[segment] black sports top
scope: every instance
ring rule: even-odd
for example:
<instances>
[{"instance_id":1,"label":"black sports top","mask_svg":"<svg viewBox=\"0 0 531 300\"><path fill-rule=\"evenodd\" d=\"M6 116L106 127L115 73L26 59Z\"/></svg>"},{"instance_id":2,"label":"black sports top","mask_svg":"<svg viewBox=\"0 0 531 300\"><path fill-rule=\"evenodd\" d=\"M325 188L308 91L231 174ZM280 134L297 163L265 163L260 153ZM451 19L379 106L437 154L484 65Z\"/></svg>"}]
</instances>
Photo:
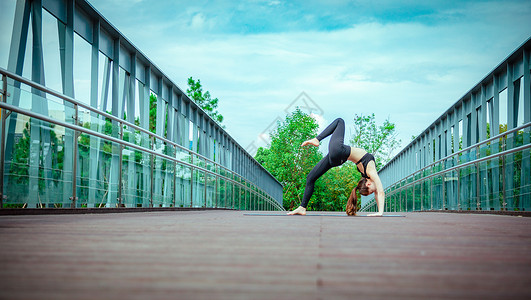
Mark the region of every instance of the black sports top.
<instances>
[{"instance_id":1,"label":"black sports top","mask_svg":"<svg viewBox=\"0 0 531 300\"><path fill-rule=\"evenodd\" d=\"M368 176L366 171L368 163L372 160L373 161L375 161L373 154L367 153L356 163L356 165L360 163L361 162L364 168L364 172L362 172L357 166L357 170L361 173L362 177L369 179L371 178Z\"/></svg>"}]
</instances>

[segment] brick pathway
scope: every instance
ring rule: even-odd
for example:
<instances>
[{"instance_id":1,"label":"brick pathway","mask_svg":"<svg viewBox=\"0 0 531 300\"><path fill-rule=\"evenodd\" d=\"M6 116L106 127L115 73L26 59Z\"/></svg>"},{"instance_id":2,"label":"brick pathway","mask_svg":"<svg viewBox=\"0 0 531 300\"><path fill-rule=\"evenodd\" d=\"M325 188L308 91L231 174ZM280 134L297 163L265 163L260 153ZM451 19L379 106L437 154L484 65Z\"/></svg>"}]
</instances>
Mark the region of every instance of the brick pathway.
<instances>
[{"instance_id":1,"label":"brick pathway","mask_svg":"<svg viewBox=\"0 0 531 300\"><path fill-rule=\"evenodd\" d=\"M531 218L509 216L432 213L408 213L406 218L309 217L246 216L241 211L189 211L66 215L0 216L0 299L390 299L531 299Z\"/></svg>"}]
</instances>

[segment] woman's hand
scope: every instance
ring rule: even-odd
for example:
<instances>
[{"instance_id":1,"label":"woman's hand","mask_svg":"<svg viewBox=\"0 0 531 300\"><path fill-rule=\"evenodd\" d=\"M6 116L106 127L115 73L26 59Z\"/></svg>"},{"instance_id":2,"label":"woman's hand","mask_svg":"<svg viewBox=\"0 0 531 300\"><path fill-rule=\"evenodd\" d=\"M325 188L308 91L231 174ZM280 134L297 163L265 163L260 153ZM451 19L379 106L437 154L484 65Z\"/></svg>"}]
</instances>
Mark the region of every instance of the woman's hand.
<instances>
[{"instance_id":1,"label":"woman's hand","mask_svg":"<svg viewBox=\"0 0 531 300\"><path fill-rule=\"evenodd\" d=\"M318 147L319 145L319 140L316 139L318 138L315 138L308 140L302 143L301 146L303 147L307 145L312 145Z\"/></svg>"}]
</instances>

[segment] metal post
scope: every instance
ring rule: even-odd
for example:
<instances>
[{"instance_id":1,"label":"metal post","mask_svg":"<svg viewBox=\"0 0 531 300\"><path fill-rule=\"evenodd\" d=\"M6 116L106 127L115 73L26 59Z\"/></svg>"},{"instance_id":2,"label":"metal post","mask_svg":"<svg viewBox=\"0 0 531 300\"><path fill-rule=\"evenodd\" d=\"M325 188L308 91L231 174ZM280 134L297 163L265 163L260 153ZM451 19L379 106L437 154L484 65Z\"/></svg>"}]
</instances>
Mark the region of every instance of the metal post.
<instances>
[{"instance_id":1,"label":"metal post","mask_svg":"<svg viewBox=\"0 0 531 300\"><path fill-rule=\"evenodd\" d=\"M430 210L434 211L433 210L433 202L434 186L434 177L431 177L430 180Z\"/></svg>"},{"instance_id":2,"label":"metal post","mask_svg":"<svg viewBox=\"0 0 531 300\"><path fill-rule=\"evenodd\" d=\"M224 188L224 192L225 208L227 208L227 203L228 205L227 200L227 181L225 180Z\"/></svg>"},{"instance_id":3,"label":"metal post","mask_svg":"<svg viewBox=\"0 0 531 300\"><path fill-rule=\"evenodd\" d=\"M218 186L218 175L216 175L215 180L215 200L214 207L218 208L218 195L219 191ZM218 174L219 174L217 168L218 168L216 164L215 169L215 173Z\"/></svg>"},{"instance_id":4,"label":"metal post","mask_svg":"<svg viewBox=\"0 0 531 300\"><path fill-rule=\"evenodd\" d=\"M241 210L242 208L242 188L240 180L239 179L241 178L238 178L238 210Z\"/></svg>"},{"instance_id":5,"label":"metal post","mask_svg":"<svg viewBox=\"0 0 531 300\"><path fill-rule=\"evenodd\" d=\"M476 210L481 210L480 188L480 172L479 163L477 163L475 164L476 168L476 198L477 204L476 202L477 207ZM480 155L479 150L480 152L479 146L476 146L476 159L480 159Z\"/></svg>"},{"instance_id":6,"label":"metal post","mask_svg":"<svg viewBox=\"0 0 531 300\"><path fill-rule=\"evenodd\" d=\"M193 175L194 167L191 167L190 174L190 207L193 207ZM192 166L193 164L193 153L190 153L190 162Z\"/></svg>"},{"instance_id":7,"label":"metal post","mask_svg":"<svg viewBox=\"0 0 531 300\"><path fill-rule=\"evenodd\" d=\"M150 161L151 165L150 178L150 207L154 207L153 202L153 195L154 169L154 154L151 154L151 157ZM151 150L154 150L154 137L150 135L151 145Z\"/></svg>"},{"instance_id":8,"label":"metal post","mask_svg":"<svg viewBox=\"0 0 531 300\"><path fill-rule=\"evenodd\" d=\"M507 210L506 194L506 190L505 171L505 156L503 156L501 157L502 161L502 174L505 174L502 176L502 194L503 200L502 204L503 206L502 210Z\"/></svg>"},{"instance_id":9,"label":"metal post","mask_svg":"<svg viewBox=\"0 0 531 300\"><path fill-rule=\"evenodd\" d=\"M72 183L72 197L69 199L73 202L71 202L71 208L75 208L76 207L77 195L77 167L78 145L78 139L79 133L77 130L74 133L73 150L73 154ZM79 125L79 121L78 116L79 118L78 109L78 105L74 103L74 107L75 113L73 117L74 121L74 125Z\"/></svg>"},{"instance_id":10,"label":"metal post","mask_svg":"<svg viewBox=\"0 0 531 300\"><path fill-rule=\"evenodd\" d=\"M416 184L413 184L413 201L415 201L416 197ZM421 203L421 210L422 208L422 201ZM413 180L415 179L413 176Z\"/></svg>"},{"instance_id":11,"label":"metal post","mask_svg":"<svg viewBox=\"0 0 531 300\"><path fill-rule=\"evenodd\" d=\"M479 167L479 163L477 163L475 164L476 170L476 206L477 204L476 210L481 210L480 193L480 182Z\"/></svg>"},{"instance_id":12,"label":"metal post","mask_svg":"<svg viewBox=\"0 0 531 300\"><path fill-rule=\"evenodd\" d=\"M458 210L461 210L460 193L460 169L456 169L457 179L457 200Z\"/></svg>"},{"instance_id":13,"label":"metal post","mask_svg":"<svg viewBox=\"0 0 531 300\"><path fill-rule=\"evenodd\" d=\"M173 201L173 205L175 208L176 204L176 170L177 172L176 163L174 160L173 165ZM177 149L176 151L176 146L173 146L174 152L173 151L173 156L176 157Z\"/></svg>"},{"instance_id":14,"label":"metal post","mask_svg":"<svg viewBox=\"0 0 531 300\"><path fill-rule=\"evenodd\" d=\"M415 210L415 201L412 201L411 206L411 210ZM407 198L408 191L407 193L407 188L408 187L404 188L404 192L406 193L406 202L407 204L407 200L408 196ZM375 200L374 202L376 202Z\"/></svg>"},{"instance_id":15,"label":"metal post","mask_svg":"<svg viewBox=\"0 0 531 300\"><path fill-rule=\"evenodd\" d=\"M503 156L501 156L502 162L502 181L503 201L503 209L501 210L507 210L507 206L506 189L505 170L505 155ZM505 135L502 139L502 152L505 151L506 147L506 140L507 136Z\"/></svg>"},{"instance_id":16,"label":"metal post","mask_svg":"<svg viewBox=\"0 0 531 300\"><path fill-rule=\"evenodd\" d=\"M4 183L5 151L6 120L7 118L5 111L0 109L0 117L2 124L1 134L0 149L0 209L4 208L3 203L5 197L4 193ZM7 98L7 79L6 75L2 75L3 86L1 96L0 102L6 102Z\"/></svg>"},{"instance_id":17,"label":"metal post","mask_svg":"<svg viewBox=\"0 0 531 300\"><path fill-rule=\"evenodd\" d=\"M118 165L119 169L118 184L118 192L117 203L118 207L122 207L122 187L123 169L123 165L122 167L123 161L123 152L124 146L122 145L118 145L119 147L119 161ZM123 125L120 121L120 123L118 123L120 127L120 131L119 134L120 140L123 140Z\"/></svg>"},{"instance_id":18,"label":"metal post","mask_svg":"<svg viewBox=\"0 0 531 300\"><path fill-rule=\"evenodd\" d=\"M204 202L204 207L205 207L209 206L207 204L207 173L205 168L204 174L204 199L205 197ZM206 167L206 161L205 163L205 167Z\"/></svg>"},{"instance_id":19,"label":"metal post","mask_svg":"<svg viewBox=\"0 0 531 300\"><path fill-rule=\"evenodd\" d=\"M445 174L447 173L444 173L441 175L442 177L443 192L442 197L442 209L445 210L447 209L445 203L446 195L445 197L446 193L446 187L445 189L446 184L445 179Z\"/></svg>"}]
</instances>

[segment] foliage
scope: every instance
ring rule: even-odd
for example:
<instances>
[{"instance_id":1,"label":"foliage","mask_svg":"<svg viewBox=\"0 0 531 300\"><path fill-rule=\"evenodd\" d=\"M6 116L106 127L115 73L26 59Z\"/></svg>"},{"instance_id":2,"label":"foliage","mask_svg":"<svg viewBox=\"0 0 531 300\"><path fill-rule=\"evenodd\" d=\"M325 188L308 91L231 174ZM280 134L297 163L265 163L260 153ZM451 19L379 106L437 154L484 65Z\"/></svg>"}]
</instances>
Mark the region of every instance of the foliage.
<instances>
[{"instance_id":1,"label":"foliage","mask_svg":"<svg viewBox=\"0 0 531 300\"><path fill-rule=\"evenodd\" d=\"M300 204L306 183L306 176L323 156L316 147L309 146L301 148L300 143L316 136L318 126L315 120L297 109L283 121L279 123L277 129L271 132L271 143L270 148L259 148L255 158L274 176L284 185L284 205L285 209L291 210ZM355 164L348 162L339 167L332 168L315 183L314 193L308 204L308 210L337 211L344 211L350 193L361 177ZM380 165L387 159L391 151L400 143L396 140L395 125L386 120L382 126L377 127L373 115L368 117L356 116L355 122L358 127L357 134L352 139L358 142L358 147L362 147L379 157Z\"/></svg>"},{"instance_id":2,"label":"foliage","mask_svg":"<svg viewBox=\"0 0 531 300\"><path fill-rule=\"evenodd\" d=\"M13 156L10 172L12 175L15 183L20 184L27 184L29 176L29 164L30 138L30 131L29 122L27 122L24 127L22 136L20 140L14 145Z\"/></svg>"},{"instance_id":3,"label":"foliage","mask_svg":"<svg viewBox=\"0 0 531 300\"><path fill-rule=\"evenodd\" d=\"M65 149L62 141L59 140L54 130L55 126L52 124L48 125L40 124L40 121L36 121L31 119L25 123L21 138L13 147L13 156L9 172L13 182L8 188L8 194L15 194L22 198L28 196L28 191L19 189L20 185L29 185L29 179L30 158L31 136L31 128L30 123L40 129L41 139L45 134L50 136L50 144L48 149L44 149L45 147L42 142L39 145L38 162L38 187L40 192L45 189L45 185L51 182L56 183L61 177L63 167L64 153ZM44 167L45 156L48 151L51 158L51 170ZM49 182L45 182L47 178ZM12 190L14 188L16 192Z\"/></svg>"},{"instance_id":4,"label":"foliage","mask_svg":"<svg viewBox=\"0 0 531 300\"><path fill-rule=\"evenodd\" d=\"M259 148L255 157L257 161L263 165L272 175L284 185L284 192L283 196L285 208L290 210L299 205L304 191L306 176L313 167L323 157L316 147L307 146L301 147L302 142L317 136L318 123L308 115L298 109L287 116L283 122L278 122L277 127L271 134L271 143L270 148Z\"/></svg>"},{"instance_id":5,"label":"foliage","mask_svg":"<svg viewBox=\"0 0 531 300\"><path fill-rule=\"evenodd\" d=\"M157 111L157 99L156 95L152 94L150 94L149 114L149 129L152 133L156 133L156 129Z\"/></svg>"},{"instance_id":6,"label":"foliage","mask_svg":"<svg viewBox=\"0 0 531 300\"><path fill-rule=\"evenodd\" d=\"M188 85L189 87L186 92L189 97L209 115L213 119L220 124L222 123L224 118L217 110L219 100L216 98L212 99L209 91L203 92L203 88L199 78L196 82L191 76L188 80Z\"/></svg>"},{"instance_id":7,"label":"foliage","mask_svg":"<svg viewBox=\"0 0 531 300\"><path fill-rule=\"evenodd\" d=\"M346 204L349 196L352 190L361 178L361 174L357 171L355 163L347 162L339 167L333 168L323 175L316 184L316 189L312 198L309 203L308 208L312 210L329 211L344 211L346 208Z\"/></svg>"},{"instance_id":8,"label":"foliage","mask_svg":"<svg viewBox=\"0 0 531 300\"><path fill-rule=\"evenodd\" d=\"M392 151L396 149L400 144L401 141L397 139L397 134L395 130L395 124L386 119L383 124L378 126L376 123L374 113L368 116L355 115L354 120L354 133L350 142L355 147L361 148L371 153L375 158L376 168L379 169L392 158Z\"/></svg>"}]
</instances>

